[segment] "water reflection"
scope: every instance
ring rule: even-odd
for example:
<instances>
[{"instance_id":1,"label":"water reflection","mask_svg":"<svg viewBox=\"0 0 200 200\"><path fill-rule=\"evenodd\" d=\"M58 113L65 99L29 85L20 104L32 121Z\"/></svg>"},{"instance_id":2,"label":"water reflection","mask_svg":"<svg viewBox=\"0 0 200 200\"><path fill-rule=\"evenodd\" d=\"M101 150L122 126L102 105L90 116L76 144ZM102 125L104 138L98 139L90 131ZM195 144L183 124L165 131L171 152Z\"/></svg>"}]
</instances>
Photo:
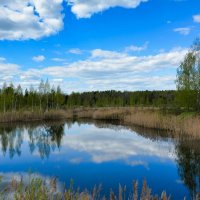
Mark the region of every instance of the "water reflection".
<instances>
[{"instance_id":1,"label":"water reflection","mask_svg":"<svg viewBox=\"0 0 200 200\"><path fill-rule=\"evenodd\" d=\"M180 139L177 143L176 147L177 159L176 159L179 171L181 178L186 186L189 188L192 199L200 199L200 140L197 139L187 140Z\"/></svg>"},{"instance_id":2,"label":"water reflection","mask_svg":"<svg viewBox=\"0 0 200 200\"><path fill-rule=\"evenodd\" d=\"M10 158L12 158L16 155L20 156L21 154L21 146L23 142L23 137L22 130L19 128L15 128L1 127L0 129L0 133L1 147L3 155L7 155L6 154L8 150Z\"/></svg>"},{"instance_id":3,"label":"water reflection","mask_svg":"<svg viewBox=\"0 0 200 200\"><path fill-rule=\"evenodd\" d=\"M23 143L23 140L27 140L31 154L38 153L42 159L46 157L47 159L52 151L55 151L56 148L60 150L62 138L64 134L64 123L60 124L56 123L52 125L48 124L44 124L39 126L35 125L29 125L23 126L17 125L19 126L4 127L0 127L0 136L1 146L2 152L4 156L8 153L11 159L15 156L21 156L21 147Z\"/></svg>"},{"instance_id":4,"label":"water reflection","mask_svg":"<svg viewBox=\"0 0 200 200\"><path fill-rule=\"evenodd\" d=\"M153 160L157 160L168 163L172 162L176 163L179 175L181 180L190 192L190 195L193 200L200 192L200 139L191 139L183 137L175 137L167 132L161 131L150 130L133 126L128 127L124 127L119 124L107 123L98 121L85 122L87 121L76 122L68 121L70 122L47 123L40 125L36 124L22 125L14 125L7 127L6 126L0 127L0 144L3 157L9 156L11 160L15 158L22 157L26 152L28 150L32 156L39 156L42 160L50 158L50 155L57 156L53 158L59 158L73 164L88 163L95 163L99 164L109 162L120 161L129 166L142 166L147 169L149 168L149 163Z\"/></svg>"}]
</instances>

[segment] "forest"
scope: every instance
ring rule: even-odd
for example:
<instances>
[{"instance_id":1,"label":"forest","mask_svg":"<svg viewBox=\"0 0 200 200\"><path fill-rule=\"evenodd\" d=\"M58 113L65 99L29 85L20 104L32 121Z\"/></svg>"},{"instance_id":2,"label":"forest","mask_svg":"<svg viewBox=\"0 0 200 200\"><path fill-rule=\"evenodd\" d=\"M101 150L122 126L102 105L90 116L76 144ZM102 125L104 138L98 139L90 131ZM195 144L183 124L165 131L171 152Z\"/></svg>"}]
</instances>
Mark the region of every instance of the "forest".
<instances>
[{"instance_id":1,"label":"forest","mask_svg":"<svg viewBox=\"0 0 200 200\"><path fill-rule=\"evenodd\" d=\"M8 87L5 83L3 87L0 91L0 108L1 112L13 111L26 110L33 111L37 110L42 111L47 111L51 109L59 109L79 107L112 107L143 106L166 107L174 107L176 99L176 91L140 91L132 92L124 91L126 92L116 91L99 91L79 93L73 93L69 95L63 93L59 86L54 90L54 87L50 87L48 80L44 83L42 80L37 90L32 87L28 90L27 88L23 93L22 87L20 85L15 88L13 84L8 85Z\"/></svg>"}]
</instances>

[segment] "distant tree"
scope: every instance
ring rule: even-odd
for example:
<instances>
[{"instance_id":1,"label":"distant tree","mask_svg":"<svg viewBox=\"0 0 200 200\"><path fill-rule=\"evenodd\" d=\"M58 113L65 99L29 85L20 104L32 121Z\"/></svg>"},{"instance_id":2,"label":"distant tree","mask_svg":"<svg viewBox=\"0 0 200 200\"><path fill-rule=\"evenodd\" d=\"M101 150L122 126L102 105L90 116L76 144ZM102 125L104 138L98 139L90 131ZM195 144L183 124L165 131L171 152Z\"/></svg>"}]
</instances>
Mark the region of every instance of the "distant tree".
<instances>
[{"instance_id":1,"label":"distant tree","mask_svg":"<svg viewBox=\"0 0 200 200\"><path fill-rule=\"evenodd\" d=\"M194 42L192 46L192 51L194 52L195 56L195 82L196 98L196 104L198 112L200 109L200 38L197 38Z\"/></svg>"},{"instance_id":2,"label":"distant tree","mask_svg":"<svg viewBox=\"0 0 200 200\"><path fill-rule=\"evenodd\" d=\"M31 85L29 91L30 98L31 100L31 105L32 111L33 113L34 101L35 97L35 93L33 85Z\"/></svg>"},{"instance_id":3,"label":"distant tree","mask_svg":"<svg viewBox=\"0 0 200 200\"><path fill-rule=\"evenodd\" d=\"M56 94L56 109L60 108L61 105L64 104L65 97L64 96L61 90L60 86L57 86L56 92L55 96Z\"/></svg>"},{"instance_id":4,"label":"distant tree","mask_svg":"<svg viewBox=\"0 0 200 200\"><path fill-rule=\"evenodd\" d=\"M52 109L53 108L55 107L55 102L56 90L54 84L51 89L50 95L51 99L51 105L50 103Z\"/></svg>"},{"instance_id":5,"label":"distant tree","mask_svg":"<svg viewBox=\"0 0 200 200\"><path fill-rule=\"evenodd\" d=\"M49 83L48 79L47 79L44 86L44 93L46 97L46 110L48 113L49 103L49 99L50 89L51 87Z\"/></svg>"},{"instance_id":6,"label":"distant tree","mask_svg":"<svg viewBox=\"0 0 200 200\"><path fill-rule=\"evenodd\" d=\"M23 91L21 85L18 85L15 91L15 110L17 110L17 106L19 110L20 109L23 97Z\"/></svg>"},{"instance_id":7,"label":"distant tree","mask_svg":"<svg viewBox=\"0 0 200 200\"><path fill-rule=\"evenodd\" d=\"M44 82L42 79L41 81L38 88L39 94L39 102L40 106L39 104L40 110L41 112L42 108L42 99L45 92L45 87Z\"/></svg>"},{"instance_id":8,"label":"distant tree","mask_svg":"<svg viewBox=\"0 0 200 200\"><path fill-rule=\"evenodd\" d=\"M3 104L3 108L5 114L6 111L6 92L7 84L4 82L2 90Z\"/></svg>"}]
</instances>

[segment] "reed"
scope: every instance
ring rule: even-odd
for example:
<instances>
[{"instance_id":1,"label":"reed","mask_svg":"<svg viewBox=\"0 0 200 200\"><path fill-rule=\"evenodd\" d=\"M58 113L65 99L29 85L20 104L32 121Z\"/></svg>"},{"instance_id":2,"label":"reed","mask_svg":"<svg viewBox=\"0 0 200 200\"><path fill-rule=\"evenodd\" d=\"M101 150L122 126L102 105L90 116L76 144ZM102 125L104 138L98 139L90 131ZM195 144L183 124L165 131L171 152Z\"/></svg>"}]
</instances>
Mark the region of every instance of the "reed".
<instances>
[{"instance_id":1,"label":"reed","mask_svg":"<svg viewBox=\"0 0 200 200\"><path fill-rule=\"evenodd\" d=\"M178 134L184 134L189 135L195 137L200 137L200 116L196 114L183 114L177 115L168 113L168 114L162 112L164 111L154 108L144 108L138 107L134 108L126 107L119 108L88 108L78 109L74 110L73 116L80 119L84 118L88 118L98 120L116 120L120 121L124 125L135 125L148 128L156 129L165 130Z\"/></svg>"},{"instance_id":2,"label":"reed","mask_svg":"<svg viewBox=\"0 0 200 200\"><path fill-rule=\"evenodd\" d=\"M71 113L66 112L63 110L51 110L47 112L33 111L22 111L12 112L0 113L0 123L4 123L19 122L40 121L43 120L54 120L67 118L72 117L68 115Z\"/></svg>"},{"instance_id":3,"label":"reed","mask_svg":"<svg viewBox=\"0 0 200 200\"><path fill-rule=\"evenodd\" d=\"M39 178L31 178L27 186L23 182L23 176L21 180L17 180L13 179L9 185L1 191L0 195L0 199L4 199L9 200L7 199L18 200L74 200L104 200L108 199L113 200L127 200L125 199L132 200L169 200L171 196L167 196L165 191L162 192L160 196L152 194L150 189L145 180L144 180L141 192L141 195L138 195L138 185L137 181L133 181L133 190L128 193L125 186L119 185L118 195L114 193L111 188L109 197L104 196L106 195L101 195L101 186L97 187L95 186L91 193L87 190L80 191L73 188L73 181L70 185L68 189L67 187L63 192L57 191L57 183L55 178L50 181L50 185L47 185L43 179Z\"/></svg>"},{"instance_id":4,"label":"reed","mask_svg":"<svg viewBox=\"0 0 200 200\"><path fill-rule=\"evenodd\" d=\"M178 134L184 134L189 135L195 137L200 137L200 116L197 114L184 114L184 113L177 115L168 113L164 113L160 110L155 108L129 107L124 107L114 108L110 107L100 108L91 108L78 108L62 110L49 110L48 112L44 112L34 111L35 112L28 111L8 112L0 114L0 123L21 122L36 121L47 120L70 119L83 119L106 120L116 120L120 121L124 125L135 125L148 128L166 130Z\"/></svg>"}]
</instances>

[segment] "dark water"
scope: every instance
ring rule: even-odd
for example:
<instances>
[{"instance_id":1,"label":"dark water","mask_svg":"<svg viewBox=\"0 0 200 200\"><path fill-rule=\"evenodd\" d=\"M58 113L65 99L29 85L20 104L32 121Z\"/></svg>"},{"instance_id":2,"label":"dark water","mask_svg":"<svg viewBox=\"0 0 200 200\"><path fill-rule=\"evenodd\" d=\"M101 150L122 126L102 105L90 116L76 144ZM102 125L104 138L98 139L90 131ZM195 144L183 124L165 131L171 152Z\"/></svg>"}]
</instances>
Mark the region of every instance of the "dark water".
<instances>
[{"instance_id":1,"label":"dark water","mask_svg":"<svg viewBox=\"0 0 200 200\"><path fill-rule=\"evenodd\" d=\"M153 192L159 194L164 190L176 200L181 200L185 196L191 200L200 190L200 140L181 138L177 139L170 136L164 132L141 129L136 127L125 127L103 122L59 122L41 124L0 126L0 174L5 182L15 175L20 174L24 176L30 172L35 173L44 178L57 177L59 182L68 185L71 179L73 179L76 187L92 189L95 184L102 184L102 193L109 194L110 188L117 192L120 183L127 186L127 191L131 190L133 180L138 180L141 186L143 180L146 179Z\"/></svg>"}]
</instances>

